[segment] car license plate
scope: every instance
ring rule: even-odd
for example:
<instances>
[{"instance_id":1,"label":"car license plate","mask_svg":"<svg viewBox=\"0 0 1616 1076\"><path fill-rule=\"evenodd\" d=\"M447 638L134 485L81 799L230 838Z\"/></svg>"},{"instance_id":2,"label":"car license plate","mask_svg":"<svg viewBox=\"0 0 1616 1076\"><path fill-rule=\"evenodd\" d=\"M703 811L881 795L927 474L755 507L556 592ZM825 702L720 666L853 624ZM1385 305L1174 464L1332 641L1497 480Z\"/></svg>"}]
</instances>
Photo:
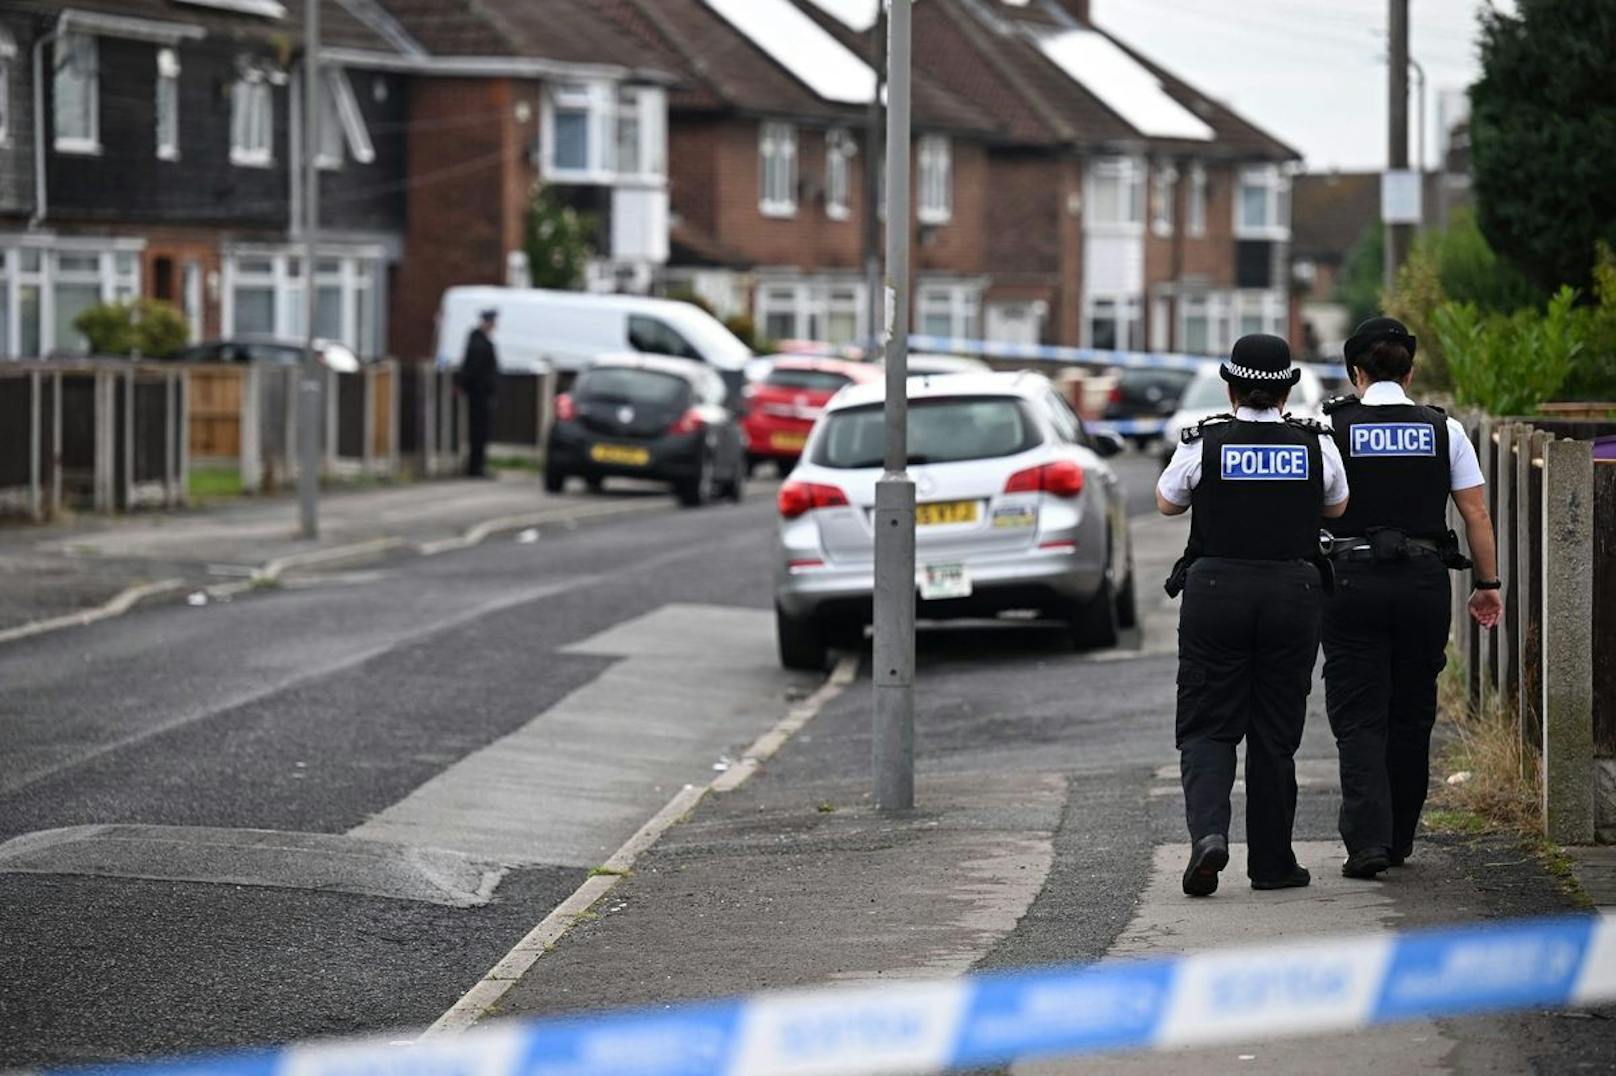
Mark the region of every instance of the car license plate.
<instances>
[{"instance_id":1,"label":"car license plate","mask_svg":"<svg viewBox=\"0 0 1616 1076\"><path fill-rule=\"evenodd\" d=\"M647 449L638 447L607 444L596 444L592 446L590 454L592 459L597 462L633 466L645 466L649 461L650 455Z\"/></svg>"},{"instance_id":2,"label":"car license plate","mask_svg":"<svg viewBox=\"0 0 1616 1076\"><path fill-rule=\"evenodd\" d=\"M969 597L972 592L972 584L968 571L962 563L927 565L923 567L919 583L920 597L924 600L937 600Z\"/></svg>"},{"instance_id":3,"label":"car license plate","mask_svg":"<svg viewBox=\"0 0 1616 1076\"><path fill-rule=\"evenodd\" d=\"M789 432L775 432L770 435L769 443L771 448L782 451L800 452L806 443L806 434Z\"/></svg>"},{"instance_id":4,"label":"car license plate","mask_svg":"<svg viewBox=\"0 0 1616 1076\"><path fill-rule=\"evenodd\" d=\"M978 504L974 501L957 501L953 502L935 502L916 505L916 523L920 526L948 524L975 523L978 518Z\"/></svg>"}]
</instances>

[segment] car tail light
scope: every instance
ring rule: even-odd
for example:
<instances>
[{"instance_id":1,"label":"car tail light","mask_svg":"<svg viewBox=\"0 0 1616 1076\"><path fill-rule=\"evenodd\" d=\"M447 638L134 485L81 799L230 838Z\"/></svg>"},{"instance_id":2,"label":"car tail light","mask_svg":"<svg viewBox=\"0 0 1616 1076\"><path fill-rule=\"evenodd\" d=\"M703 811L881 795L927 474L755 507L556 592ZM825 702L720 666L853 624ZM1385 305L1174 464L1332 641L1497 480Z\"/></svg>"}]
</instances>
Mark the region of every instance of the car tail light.
<instances>
[{"instance_id":1,"label":"car tail light","mask_svg":"<svg viewBox=\"0 0 1616 1076\"><path fill-rule=\"evenodd\" d=\"M572 421L576 416L576 406L570 394L561 394L556 397L554 406L555 418L560 421Z\"/></svg>"},{"instance_id":2,"label":"car tail light","mask_svg":"<svg viewBox=\"0 0 1616 1076\"><path fill-rule=\"evenodd\" d=\"M1084 485L1084 475L1081 467L1072 460L1058 460L1050 463L1016 472L1010 476L1004 489L1004 493L1031 492L1043 492L1062 497L1075 497L1081 493Z\"/></svg>"},{"instance_id":3,"label":"car tail light","mask_svg":"<svg viewBox=\"0 0 1616 1076\"><path fill-rule=\"evenodd\" d=\"M704 425L704 421L695 409L690 409L683 413L679 418L669 429L669 433L676 434L689 434L700 430Z\"/></svg>"},{"instance_id":4,"label":"car tail light","mask_svg":"<svg viewBox=\"0 0 1616 1076\"><path fill-rule=\"evenodd\" d=\"M790 480L783 484L778 493L777 503L780 516L789 519L796 518L814 509L843 506L849 503L844 492L836 486Z\"/></svg>"},{"instance_id":5,"label":"car tail light","mask_svg":"<svg viewBox=\"0 0 1616 1076\"><path fill-rule=\"evenodd\" d=\"M1123 391L1120 383L1113 385L1109 392L1108 399L1109 403L1116 404L1120 404L1124 402Z\"/></svg>"}]
</instances>

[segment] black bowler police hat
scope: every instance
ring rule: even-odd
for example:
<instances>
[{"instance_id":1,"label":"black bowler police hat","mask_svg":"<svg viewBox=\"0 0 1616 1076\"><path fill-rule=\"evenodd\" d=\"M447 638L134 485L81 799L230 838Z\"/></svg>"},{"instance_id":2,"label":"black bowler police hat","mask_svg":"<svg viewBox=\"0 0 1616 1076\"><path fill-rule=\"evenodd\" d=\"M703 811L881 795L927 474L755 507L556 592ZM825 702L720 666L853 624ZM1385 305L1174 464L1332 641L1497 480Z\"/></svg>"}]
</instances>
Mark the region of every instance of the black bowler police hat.
<instances>
[{"instance_id":1,"label":"black bowler police hat","mask_svg":"<svg viewBox=\"0 0 1616 1076\"><path fill-rule=\"evenodd\" d=\"M485 308L479 312L480 319L486 321L492 321L497 320L499 312L497 308Z\"/></svg>"},{"instance_id":2,"label":"black bowler police hat","mask_svg":"<svg viewBox=\"0 0 1616 1076\"><path fill-rule=\"evenodd\" d=\"M1268 334L1251 334L1242 337L1234 344L1230 357L1221 364L1219 374L1228 382L1246 386L1267 384L1293 386L1300 380L1301 371L1293 366L1289 346L1283 338Z\"/></svg>"},{"instance_id":3,"label":"black bowler police hat","mask_svg":"<svg viewBox=\"0 0 1616 1076\"><path fill-rule=\"evenodd\" d=\"M1349 370L1354 366L1357 358L1365 353L1378 343L1385 341L1395 342L1406 348L1412 358L1416 351L1417 341L1404 324L1392 317L1378 316L1362 322L1344 345L1344 356Z\"/></svg>"}]
</instances>

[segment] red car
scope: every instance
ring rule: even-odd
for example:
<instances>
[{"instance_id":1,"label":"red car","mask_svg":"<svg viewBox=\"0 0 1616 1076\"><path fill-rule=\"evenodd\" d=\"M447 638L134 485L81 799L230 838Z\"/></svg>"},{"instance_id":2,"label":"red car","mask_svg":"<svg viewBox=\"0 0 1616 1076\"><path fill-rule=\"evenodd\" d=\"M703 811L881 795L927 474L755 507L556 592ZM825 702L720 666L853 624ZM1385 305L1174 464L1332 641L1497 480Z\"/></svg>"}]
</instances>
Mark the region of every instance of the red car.
<instances>
[{"instance_id":1,"label":"red car","mask_svg":"<svg viewBox=\"0 0 1616 1076\"><path fill-rule=\"evenodd\" d=\"M748 467L766 460L773 461L782 475L789 471L801 454L809 432L828 401L842 388L851 383L877 380L881 375L881 368L871 364L827 358L789 357L775 361L766 377L747 386L748 409L743 425L748 441Z\"/></svg>"}]
</instances>

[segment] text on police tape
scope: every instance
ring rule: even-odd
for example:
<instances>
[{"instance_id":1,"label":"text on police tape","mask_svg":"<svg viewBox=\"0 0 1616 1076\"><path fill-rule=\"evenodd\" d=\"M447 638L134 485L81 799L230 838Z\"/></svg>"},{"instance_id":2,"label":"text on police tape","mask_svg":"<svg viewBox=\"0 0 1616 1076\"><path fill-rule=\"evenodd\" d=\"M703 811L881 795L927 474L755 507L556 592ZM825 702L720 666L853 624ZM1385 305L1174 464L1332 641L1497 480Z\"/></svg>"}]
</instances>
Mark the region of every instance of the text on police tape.
<instances>
[{"instance_id":1,"label":"text on police tape","mask_svg":"<svg viewBox=\"0 0 1616 1076\"><path fill-rule=\"evenodd\" d=\"M1221 450L1221 478L1231 481L1271 480L1276 481L1309 479L1310 466L1306 446L1273 444L1269 445L1224 445Z\"/></svg>"},{"instance_id":2,"label":"text on police tape","mask_svg":"<svg viewBox=\"0 0 1616 1076\"><path fill-rule=\"evenodd\" d=\"M1365 423L1352 425L1350 433L1349 448L1351 457L1383 457L1436 456L1435 428L1428 423Z\"/></svg>"}]
</instances>

